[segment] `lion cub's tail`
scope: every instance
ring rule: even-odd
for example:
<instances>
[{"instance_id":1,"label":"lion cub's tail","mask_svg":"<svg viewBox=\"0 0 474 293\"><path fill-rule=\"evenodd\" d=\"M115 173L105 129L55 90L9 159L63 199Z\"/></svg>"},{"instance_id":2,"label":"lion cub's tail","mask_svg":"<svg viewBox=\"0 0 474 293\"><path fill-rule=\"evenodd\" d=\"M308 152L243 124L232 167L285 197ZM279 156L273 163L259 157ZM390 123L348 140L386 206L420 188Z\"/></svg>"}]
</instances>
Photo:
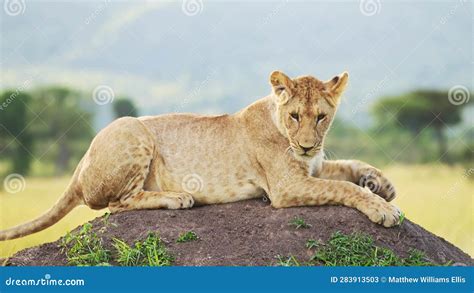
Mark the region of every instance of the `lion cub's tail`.
<instances>
[{"instance_id":1,"label":"lion cub's tail","mask_svg":"<svg viewBox=\"0 0 474 293\"><path fill-rule=\"evenodd\" d=\"M73 180L57 203L44 214L34 220L8 229L0 231L0 241L18 238L46 229L60 220L74 208L83 202L81 196L74 191L75 180Z\"/></svg>"}]
</instances>

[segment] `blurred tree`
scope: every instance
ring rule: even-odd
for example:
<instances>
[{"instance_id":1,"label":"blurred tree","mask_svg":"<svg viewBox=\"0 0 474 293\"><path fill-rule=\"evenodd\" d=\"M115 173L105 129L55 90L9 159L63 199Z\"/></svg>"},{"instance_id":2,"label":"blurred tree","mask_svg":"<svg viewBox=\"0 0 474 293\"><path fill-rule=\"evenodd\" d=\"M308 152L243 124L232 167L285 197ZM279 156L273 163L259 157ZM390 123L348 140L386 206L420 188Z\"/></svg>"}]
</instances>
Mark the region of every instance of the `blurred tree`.
<instances>
[{"instance_id":1,"label":"blurred tree","mask_svg":"<svg viewBox=\"0 0 474 293\"><path fill-rule=\"evenodd\" d=\"M426 128L432 129L438 145L439 158L444 161L450 161L447 152L447 143L444 128L459 123L461 120L462 109L468 104L452 104L448 98L448 92L431 90L419 90L403 95L383 98L376 103L374 107L374 111L378 122L382 124L393 117L393 125L397 127L404 127L410 131L416 139L422 130Z\"/></svg>"},{"instance_id":2,"label":"blurred tree","mask_svg":"<svg viewBox=\"0 0 474 293\"><path fill-rule=\"evenodd\" d=\"M79 93L68 88L62 87L49 87L38 90L34 92L33 109L37 116L37 122L33 128L35 139L40 140L38 151L38 156L42 158L46 156L50 152L54 154L56 174L61 174L68 170L69 161L72 156L75 149L75 145L80 145L85 141L90 142L94 132L91 125L92 114L88 112L84 109L82 98Z\"/></svg>"},{"instance_id":3,"label":"blurred tree","mask_svg":"<svg viewBox=\"0 0 474 293\"><path fill-rule=\"evenodd\" d=\"M137 117L138 116L138 112L132 100L128 98L119 98L113 103L113 107L114 113L116 118L127 116Z\"/></svg>"},{"instance_id":4,"label":"blurred tree","mask_svg":"<svg viewBox=\"0 0 474 293\"><path fill-rule=\"evenodd\" d=\"M27 105L31 100L30 94L19 91L13 91L9 90L0 95L0 157L10 159L11 167L11 172L19 173L23 175L27 174L30 167L32 156L29 154L32 152L33 144L32 134L28 125L28 116Z\"/></svg>"}]
</instances>

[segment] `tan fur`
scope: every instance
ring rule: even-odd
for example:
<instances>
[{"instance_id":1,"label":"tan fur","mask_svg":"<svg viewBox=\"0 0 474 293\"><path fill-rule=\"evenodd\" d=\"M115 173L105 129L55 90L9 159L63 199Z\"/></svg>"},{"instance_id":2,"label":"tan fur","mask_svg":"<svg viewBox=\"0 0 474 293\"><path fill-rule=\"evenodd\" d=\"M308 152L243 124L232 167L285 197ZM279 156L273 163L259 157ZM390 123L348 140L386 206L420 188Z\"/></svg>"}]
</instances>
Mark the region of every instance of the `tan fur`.
<instances>
[{"instance_id":1,"label":"tan fur","mask_svg":"<svg viewBox=\"0 0 474 293\"><path fill-rule=\"evenodd\" d=\"M326 82L307 76L291 79L281 72L276 71L269 75L273 93L233 115L203 116L188 114L175 114L136 118L127 117L116 120L97 134L75 172L71 183L64 197L45 215L34 221L0 232L0 240L12 239L36 232L52 225L78 204L85 204L94 209L108 208L113 212L137 209L154 209L161 208L174 209L189 208L196 204L209 204L224 203L260 197L266 194L275 208L330 204L339 204L356 208L368 216L370 220L388 227L395 225L399 222L400 211L384 199L392 200L395 194L392 184L377 169L359 161L324 161L323 156L324 138L335 114L340 97L347 84L348 74L344 73ZM369 185L378 195L363 187ZM368 181L378 183L375 189Z\"/></svg>"}]
</instances>

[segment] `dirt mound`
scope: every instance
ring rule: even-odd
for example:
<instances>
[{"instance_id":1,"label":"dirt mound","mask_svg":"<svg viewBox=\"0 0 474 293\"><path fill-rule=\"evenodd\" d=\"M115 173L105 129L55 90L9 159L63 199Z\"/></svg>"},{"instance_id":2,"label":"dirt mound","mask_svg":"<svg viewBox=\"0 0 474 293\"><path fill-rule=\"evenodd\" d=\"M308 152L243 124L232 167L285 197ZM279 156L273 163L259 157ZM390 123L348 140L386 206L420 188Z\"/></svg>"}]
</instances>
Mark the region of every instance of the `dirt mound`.
<instances>
[{"instance_id":1,"label":"dirt mound","mask_svg":"<svg viewBox=\"0 0 474 293\"><path fill-rule=\"evenodd\" d=\"M400 227L387 229L372 223L362 214L356 210L344 207L334 206L292 208L275 210L262 200L252 200L228 204L198 207L188 210L155 210L133 211L110 215L107 227L103 233L99 232L106 246L111 249L111 239L115 237L130 243L145 238L149 231L157 231L175 258L175 265L198 266L221 265L267 266L276 264L276 255L292 255L299 259L307 260L312 253L304 247L306 242L310 238L326 242L336 230L344 233L361 232L372 236L377 245L389 248L402 257L406 257L413 248L423 251L431 262L443 264L449 261L462 265L474 265L471 257L450 243L406 219ZM58 241L21 251L10 258L9 265L31 265L36 266L67 265L66 258L61 251ZM199 237L198 241L183 243L175 243L180 233L193 230ZM302 217L311 227L304 229L297 229L288 223L296 217ZM105 222L101 217L91 221L95 230L99 230Z\"/></svg>"}]
</instances>

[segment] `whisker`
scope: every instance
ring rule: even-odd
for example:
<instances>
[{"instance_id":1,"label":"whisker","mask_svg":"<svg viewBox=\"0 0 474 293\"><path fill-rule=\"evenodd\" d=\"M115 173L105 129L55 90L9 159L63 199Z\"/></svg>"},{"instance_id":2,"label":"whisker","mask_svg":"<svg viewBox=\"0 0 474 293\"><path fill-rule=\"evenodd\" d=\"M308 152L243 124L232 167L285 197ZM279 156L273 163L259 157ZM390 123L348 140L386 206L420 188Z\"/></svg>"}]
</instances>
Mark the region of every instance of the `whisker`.
<instances>
[{"instance_id":1,"label":"whisker","mask_svg":"<svg viewBox=\"0 0 474 293\"><path fill-rule=\"evenodd\" d=\"M326 160L330 160L331 158L330 151L326 149L325 150L324 155L324 159Z\"/></svg>"},{"instance_id":2,"label":"whisker","mask_svg":"<svg viewBox=\"0 0 474 293\"><path fill-rule=\"evenodd\" d=\"M323 150L325 151L325 159L331 160L336 159L337 159L337 155L335 154L336 153L328 149Z\"/></svg>"}]
</instances>

